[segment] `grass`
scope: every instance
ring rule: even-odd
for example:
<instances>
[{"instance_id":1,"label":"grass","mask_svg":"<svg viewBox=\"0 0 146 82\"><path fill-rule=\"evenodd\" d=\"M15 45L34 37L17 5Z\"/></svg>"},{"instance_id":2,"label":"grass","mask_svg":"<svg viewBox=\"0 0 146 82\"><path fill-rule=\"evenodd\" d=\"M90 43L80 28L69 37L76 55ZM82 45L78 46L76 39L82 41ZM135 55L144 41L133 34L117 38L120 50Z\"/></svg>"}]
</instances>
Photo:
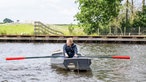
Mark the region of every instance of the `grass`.
<instances>
[{"instance_id":1,"label":"grass","mask_svg":"<svg viewBox=\"0 0 146 82\"><path fill-rule=\"evenodd\" d=\"M13 23L11 24L0 24L0 34L3 35L1 34L5 35L3 34L12 35L33 35L34 33L34 28L33 24L19 24ZM73 28L72 33L70 33L68 28L71 26L66 24L65 25L63 24L59 25L50 25L49 24L50 28L60 31L64 33L64 35L75 35L73 36L78 35L78 36L87 35L83 32L83 28L81 28L76 25L72 25L72 26L74 29Z\"/></svg>"},{"instance_id":2,"label":"grass","mask_svg":"<svg viewBox=\"0 0 146 82\"><path fill-rule=\"evenodd\" d=\"M67 25L50 25L50 27L56 30L60 31L64 33L64 35L79 35L77 36L87 35L83 32L83 28L78 27L77 25L73 25L73 29L74 28L72 33L68 31L70 30L68 28L71 26Z\"/></svg>"},{"instance_id":3,"label":"grass","mask_svg":"<svg viewBox=\"0 0 146 82\"><path fill-rule=\"evenodd\" d=\"M18 35L16 34L21 35L32 35L34 32L34 26L31 24L0 24L0 34L4 34L13 35Z\"/></svg>"}]
</instances>

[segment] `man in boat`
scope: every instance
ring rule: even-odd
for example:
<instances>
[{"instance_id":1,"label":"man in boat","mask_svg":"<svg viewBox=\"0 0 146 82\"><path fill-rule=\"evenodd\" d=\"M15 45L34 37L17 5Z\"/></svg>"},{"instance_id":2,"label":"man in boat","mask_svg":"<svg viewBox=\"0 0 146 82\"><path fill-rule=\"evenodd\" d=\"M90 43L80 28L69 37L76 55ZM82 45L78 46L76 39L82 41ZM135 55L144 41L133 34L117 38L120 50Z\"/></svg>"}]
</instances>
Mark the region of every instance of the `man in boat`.
<instances>
[{"instance_id":1,"label":"man in boat","mask_svg":"<svg viewBox=\"0 0 146 82\"><path fill-rule=\"evenodd\" d=\"M65 57L70 58L75 57L73 56L77 57L78 55L77 54L78 52L77 47L74 43L72 38L67 38L66 43L63 47L63 52Z\"/></svg>"}]
</instances>

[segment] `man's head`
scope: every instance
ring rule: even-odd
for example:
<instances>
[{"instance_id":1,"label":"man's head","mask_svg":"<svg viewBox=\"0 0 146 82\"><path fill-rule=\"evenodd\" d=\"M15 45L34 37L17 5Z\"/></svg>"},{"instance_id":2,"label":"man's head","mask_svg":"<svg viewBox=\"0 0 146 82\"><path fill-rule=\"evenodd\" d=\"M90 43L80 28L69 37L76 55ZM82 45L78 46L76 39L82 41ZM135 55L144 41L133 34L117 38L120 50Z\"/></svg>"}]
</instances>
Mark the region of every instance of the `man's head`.
<instances>
[{"instance_id":1,"label":"man's head","mask_svg":"<svg viewBox=\"0 0 146 82\"><path fill-rule=\"evenodd\" d=\"M67 38L66 42L67 46L71 46L73 43L73 38Z\"/></svg>"}]
</instances>

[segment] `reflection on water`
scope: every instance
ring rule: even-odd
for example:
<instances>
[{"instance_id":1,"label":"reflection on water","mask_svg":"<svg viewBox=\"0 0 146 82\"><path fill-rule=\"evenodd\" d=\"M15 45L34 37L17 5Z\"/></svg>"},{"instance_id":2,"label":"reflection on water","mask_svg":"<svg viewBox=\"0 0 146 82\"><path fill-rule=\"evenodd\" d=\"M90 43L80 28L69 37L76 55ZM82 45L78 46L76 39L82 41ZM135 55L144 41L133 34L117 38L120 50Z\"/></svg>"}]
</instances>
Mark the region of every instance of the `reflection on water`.
<instances>
[{"instance_id":1,"label":"reflection on water","mask_svg":"<svg viewBox=\"0 0 146 82\"><path fill-rule=\"evenodd\" d=\"M62 75L65 76L70 76L71 74L74 75L84 77L92 77L93 75L92 76L92 71L91 70L85 71L81 71L75 70L77 71L69 70L61 69L53 67L52 66L52 70L56 71L56 73L61 75L62 77Z\"/></svg>"},{"instance_id":2,"label":"reflection on water","mask_svg":"<svg viewBox=\"0 0 146 82\"><path fill-rule=\"evenodd\" d=\"M80 53L87 56L104 55L127 55L131 56L131 59L129 60L112 59L108 58L100 59L97 58L92 60L91 71L84 72L80 72L76 71L76 72L64 70L56 68L52 68L50 64L50 59L38 59L15 61L5 61L4 58L10 56L37 56L52 55L50 54L57 50L62 49L63 44L59 44L47 43L43 44L41 43L37 44L29 43L0 43L0 82L4 82L2 81L9 82L52 82L81 82L125 82L146 82L146 46L144 45L138 45L131 44L133 45L118 44L77 44Z\"/></svg>"}]
</instances>

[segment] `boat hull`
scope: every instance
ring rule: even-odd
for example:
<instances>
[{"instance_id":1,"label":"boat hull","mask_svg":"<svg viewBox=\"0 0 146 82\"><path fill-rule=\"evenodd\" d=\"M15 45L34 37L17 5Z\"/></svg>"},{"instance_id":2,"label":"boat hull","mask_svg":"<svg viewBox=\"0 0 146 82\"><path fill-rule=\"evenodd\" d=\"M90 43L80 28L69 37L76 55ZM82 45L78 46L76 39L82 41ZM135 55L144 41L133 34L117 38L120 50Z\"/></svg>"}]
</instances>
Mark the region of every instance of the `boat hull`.
<instances>
[{"instance_id":1,"label":"boat hull","mask_svg":"<svg viewBox=\"0 0 146 82\"><path fill-rule=\"evenodd\" d=\"M51 65L59 68L70 70L90 70L91 60L90 58L84 57L79 57L69 58L60 57L56 58L52 58L51 61ZM53 54L51 55L53 56L63 56L63 53L55 53Z\"/></svg>"}]
</instances>

